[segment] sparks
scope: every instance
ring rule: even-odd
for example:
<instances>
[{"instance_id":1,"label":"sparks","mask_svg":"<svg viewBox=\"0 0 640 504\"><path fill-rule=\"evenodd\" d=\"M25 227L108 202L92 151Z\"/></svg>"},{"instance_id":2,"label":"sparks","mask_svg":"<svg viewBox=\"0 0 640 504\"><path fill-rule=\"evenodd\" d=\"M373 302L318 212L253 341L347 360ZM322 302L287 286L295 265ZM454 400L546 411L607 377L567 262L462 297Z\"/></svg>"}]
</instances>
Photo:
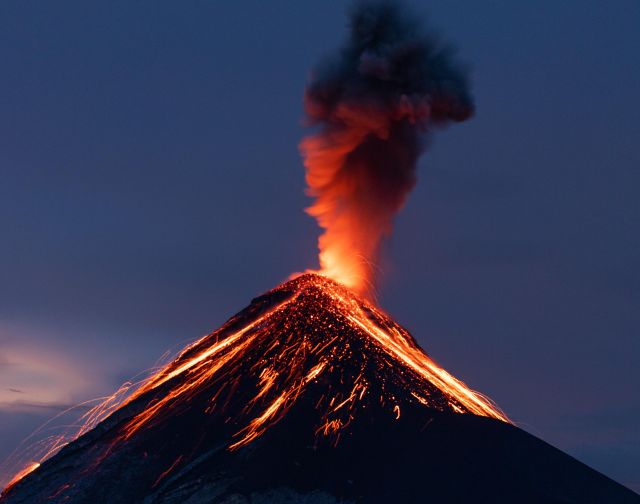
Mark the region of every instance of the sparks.
<instances>
[{"instance_id":1,"label":"sparks","mask_svg":"<svg viewBox=\"0 0 640 504\"><path fill-rule=\"evenodd\" d=\"M309 431L336 446L342 434L367 408L378 407L387 410L390 418L402 421L401 412L416 407L427 415L430 410L484 416L507 422L508 418L491 400L476 392L444 370L420 348L411 335L374 305L337 282L317 274L304 274L263 295L218 330L191 344L173 361L145 380L135 385L128 383L84 414L85 424L78 429L77 436L84 434L108 413L123 419L115 424L111 443L104 453L96 456L95 466L99 465L116 445L128 442L137 433L160 426L171 416L198 406L204 418L225 418L224 423L232 428L226 449L237 450L257 440L307 397L313 397L313 407L318 413L318 423L309 427ZM65 443L57 438L40 462L55 453ZM14 477L11 485L39 466L34 463ZM186 462L186 453L181 459L168 464L167 474L180 464Z\"/></svg>"}]
</instances>

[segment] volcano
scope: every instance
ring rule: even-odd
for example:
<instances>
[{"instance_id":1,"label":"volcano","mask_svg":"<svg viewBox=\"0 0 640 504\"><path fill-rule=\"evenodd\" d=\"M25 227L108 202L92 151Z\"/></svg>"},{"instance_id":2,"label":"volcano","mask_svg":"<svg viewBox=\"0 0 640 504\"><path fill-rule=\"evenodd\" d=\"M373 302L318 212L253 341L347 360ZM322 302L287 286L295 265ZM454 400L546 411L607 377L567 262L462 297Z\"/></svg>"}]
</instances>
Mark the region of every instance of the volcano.
<instances>
[{"instance_id":1,"label":"volcano","mask_svg":"<svg viewBox=\"0 0 640 504\"><path fill-rule=\"evenodd\" d=\"M426 502L613 503L640 502L636 494L513 425L495 404L446 372L424 353L410 334L375 306L334 281L315 274L304 274L262 295L217 330L187 347L176 359L146 381L109 416L3 492L2 504L35 503L274 503L419 503Z\"/></svg>"}]
</instances>

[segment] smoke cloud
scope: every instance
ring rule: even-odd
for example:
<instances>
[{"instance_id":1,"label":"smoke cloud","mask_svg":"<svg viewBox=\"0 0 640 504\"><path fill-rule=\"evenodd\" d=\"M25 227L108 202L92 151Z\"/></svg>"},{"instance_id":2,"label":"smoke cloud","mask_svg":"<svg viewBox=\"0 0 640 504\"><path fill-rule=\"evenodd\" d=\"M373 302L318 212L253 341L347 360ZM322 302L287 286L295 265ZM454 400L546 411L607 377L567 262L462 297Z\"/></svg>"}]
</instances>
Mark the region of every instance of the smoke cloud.
<instances>
[{"instance_id":1,"label":"smoke cloud","mask_svg":"<svg viewBox=\"0 0 640 504\"><path fill-rule=\"evenodd\" d=\"M451 48L445 46L405 9L393 2L362 2L355 5L350 16L350 33L343 47L315 70L305 92L305 110L310 123L317 130L302 140L300 146L306 170L307 193L316 199L307 211L324 231L319 239L319 258L322 273L343 283L365 295L371 294L381 241L392 232L393 217L403 206L416 181L416 163L425 147L426 135L431 128L466 119L473 114L473 106L465 71L454 60Z\"/></svg>"}]
</instances>

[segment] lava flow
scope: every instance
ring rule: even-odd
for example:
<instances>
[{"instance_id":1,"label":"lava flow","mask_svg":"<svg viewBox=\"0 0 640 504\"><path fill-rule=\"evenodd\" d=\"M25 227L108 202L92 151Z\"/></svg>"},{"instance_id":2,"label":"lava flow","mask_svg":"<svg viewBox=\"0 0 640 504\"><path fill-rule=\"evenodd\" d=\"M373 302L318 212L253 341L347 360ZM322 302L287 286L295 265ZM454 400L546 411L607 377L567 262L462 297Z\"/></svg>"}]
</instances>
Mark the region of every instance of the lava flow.
<instances>
[{"instance_id":1,"label":"lava flow","mask_svg":"<svg viewBox=\"0 0 640 504\"><path fill-rule=\"evenodd\" d=\"M91 431L85 424L77 433L83 439L98 435L108 437L86 463L85 471L96 469L121 448L162 432L172 423L186 421L199 431L216 434L216 442L222 442L228 451L234 451L257 440L299 406L313 411L307 434L318 443L338 444L344 432L376 411L395 421L402 421L404 411L421 411L426 420L434 411L478 415L509 422L505 414L486 397L473 391L434 362L417 344L409 333L372 304L336 282L320 275L307 273L287 282L259 297L216 331L190 345L173 361L138 386L125 400L120 392L108 398L88 416L91 425L109 416ZM188 464L195 440L179 446L179 453L167 467ZM73 449L76 442L61 450Z\"/></svg>"},{"instance_id":2,"label":"lava flow","mask_svg":"<svg viewBox=\"0 0 640 504\"><path fill-rule=\"evenodd\" d=\"M29 474L38 468L41 464L37 462L31 462L16 474L14 476L6 485L3 491L4 492L9 490L17 483Z\"/></svg>"},{"instance_id":3,"label":"lava flow","mask_svg":"<svg viewBox=\"0 0 640 504\"><path fill-rule=\"evenodd\" d=\"M253 417L234 434L236 440L228 446L234 450L258 437L286 413L310 384L326 374L340 373L330 381L342 384L336 391L330 384L317 406L323 420L315 429L325 434L334 434L347 425L361 403L376 399L398 417L402 409L400 395L393 392L399 386L408 390L413 400L429 408L481 415L507 421L506 416L486 398L470 389L439 366L421 350L409 333L371 304L335 282L319 275L306 274L267 293L267 299L283 296L277 304L265 308L238 327L234 318L222 328L186 349L176 360L142 386L128 401L149 395L171 380L177 381L168 393L151 401L150 407L128 420L121 434L125 440L150 423L157 422L206 389L211 398L210 411L220 407L219 400L224 390L232 390L238 376L253 377L257 381L254 391L245 401L241 417ZM370 383L383 376L381 391Z\"/></svg>"}]
</instances>

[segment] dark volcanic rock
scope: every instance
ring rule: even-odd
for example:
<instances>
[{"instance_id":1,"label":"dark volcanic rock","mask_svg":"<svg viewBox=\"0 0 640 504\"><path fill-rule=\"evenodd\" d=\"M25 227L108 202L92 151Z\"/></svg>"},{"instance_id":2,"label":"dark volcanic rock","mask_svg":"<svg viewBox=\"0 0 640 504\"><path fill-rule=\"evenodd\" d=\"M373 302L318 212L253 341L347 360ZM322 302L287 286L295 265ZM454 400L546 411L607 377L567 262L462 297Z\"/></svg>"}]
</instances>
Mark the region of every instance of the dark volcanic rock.
<instances>
[{"instance_id":1,"label":"dark volcanic rock","mask_svg":"<svg viewBox=\"0 0 640 504\"><path fill-rule=\"evenodd\" d=\"M424 369L401 356L418 348L409 334L374 307L323 278L307 274L259 297L220 329L186 349L178 359L149 381L132 399L94 429L73 442L3 494L0 504L45 503L202 503L233 504L428 503L640 503L639 496L542 441L501 419L501 414L488 403L468 401L458 388L449 390L437 366L429 376L432 361L422 353ZM378 330L391 336L390 345L399 345L397 353L371 335ZM479 407L485 416L473 414Z\"/></svg>"}]
</instances>

